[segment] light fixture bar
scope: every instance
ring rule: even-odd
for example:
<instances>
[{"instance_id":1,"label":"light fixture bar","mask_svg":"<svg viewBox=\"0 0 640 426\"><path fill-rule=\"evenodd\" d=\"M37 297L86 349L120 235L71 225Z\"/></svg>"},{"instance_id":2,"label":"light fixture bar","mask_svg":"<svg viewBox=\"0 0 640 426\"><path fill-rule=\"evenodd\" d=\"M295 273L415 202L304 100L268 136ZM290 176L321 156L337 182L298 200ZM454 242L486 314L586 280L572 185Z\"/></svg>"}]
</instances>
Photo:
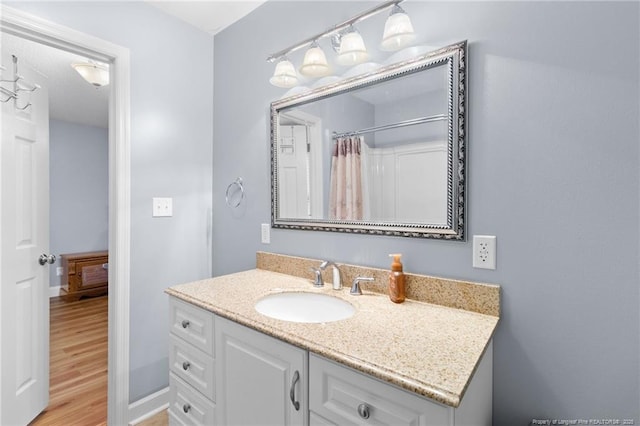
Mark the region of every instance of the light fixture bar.
<instances>
[{"instance_id":1,"label":"light fixture bar","mask_svg":"<svg viewBox=\"0 0 640 426\"><path fill-rule=\"evenodd\" d=\"M268 62L272 62L290 53L298 50L312 43L312 42L333 34L358 22L368 18L384 10L394 6L405 0L391 0L383 3L359 14L318 34L308 38L300 42L280 51L270 55L267 59Z\"/></svg>"}]
</instances>

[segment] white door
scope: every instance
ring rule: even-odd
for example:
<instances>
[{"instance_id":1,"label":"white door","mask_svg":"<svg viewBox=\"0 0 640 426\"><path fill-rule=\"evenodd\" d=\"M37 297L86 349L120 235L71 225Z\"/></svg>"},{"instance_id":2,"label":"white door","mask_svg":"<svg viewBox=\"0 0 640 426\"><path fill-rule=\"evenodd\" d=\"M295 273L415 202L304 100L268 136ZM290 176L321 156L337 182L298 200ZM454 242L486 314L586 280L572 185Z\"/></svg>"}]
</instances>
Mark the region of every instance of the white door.
<instances>
[{"instance_id":1,"label":"white door","mask_svg":"<svg viewBox=\"0 0 640 426\"><path fill-rule=\"evenodd\" d=\"M0 135L0 378L0 425L26 425L47 406L49 397L49 264L40 265L39 259L42 254L49 255L49 157L48 96L43 78L18 62L19 72L27 83L37 82L42 87L31 94L19 92L21 98L16 105L13 99L1 104ZM13 75L12 57L8 52L2 51L1 61L6 70L2 72L2 79L11 79ZM32 102L31 106L22 111L15 107L25 107L27 102ZM13 89L13 83L2 83L3 87ZM0 93L0 101L7 97Z\"/></svg>"},{"instance_id":2,"label":"white door","mask_svg":"<svg viewBox=\"0 0 640 426\"><path fill-rule=\"evenodd\" d=\"M311 217L310 192L310 173L309 154L310 146L307 133L307 127L302 125L287 125L279 127L280 138L278 142L278 160L279 182L280 218L307 218Z\"/></svg>"}]
</instances>

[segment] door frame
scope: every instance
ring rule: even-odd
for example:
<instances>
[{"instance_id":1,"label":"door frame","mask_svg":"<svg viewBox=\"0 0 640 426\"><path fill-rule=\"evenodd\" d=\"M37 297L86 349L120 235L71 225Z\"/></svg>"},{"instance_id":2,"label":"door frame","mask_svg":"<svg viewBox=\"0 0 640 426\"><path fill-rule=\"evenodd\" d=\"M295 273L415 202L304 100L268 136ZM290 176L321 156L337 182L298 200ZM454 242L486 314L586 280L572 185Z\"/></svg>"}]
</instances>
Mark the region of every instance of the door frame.
<instances>
[{"instance_id":1,"label":"door frame","mask_svg":"<svg viewBox=\"0 0 640 426\"><path fill-rule=\"evenodd\" d=\"M62 26L10 7L0 5L0 31L111 64L110 65L109 122L109 288L108 315L108 424L128 424L129 384L129 345L130 243L130 54L128 49L87 34Z\"/></svg>"}]
</instances>

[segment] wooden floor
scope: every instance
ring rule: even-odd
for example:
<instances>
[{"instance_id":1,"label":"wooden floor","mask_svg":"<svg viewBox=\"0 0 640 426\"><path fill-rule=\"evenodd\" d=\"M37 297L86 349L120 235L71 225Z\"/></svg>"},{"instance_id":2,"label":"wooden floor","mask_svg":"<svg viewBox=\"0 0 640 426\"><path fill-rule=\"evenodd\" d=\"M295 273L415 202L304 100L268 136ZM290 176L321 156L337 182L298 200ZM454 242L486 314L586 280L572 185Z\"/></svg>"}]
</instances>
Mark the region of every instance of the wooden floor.
<instances>
[{"instance_id":1,"label":"wooden floor","mask_svg":"<svg viewBox=\"0 0 640 426\"><path fill-rule=\"evenodd\" d=\"M67 302L60 298L50 298L50 399L48 407L30 424L40 426L89 426L106 425L107 417L107 359L108 297L87 298L72 302ZM168 416L165 410L138 424L138 426L168 426Z\"/></svg>"},{"instance_id":2,"label":"wooden floor","mask_svg":"<svg viewBox=\"0 0 640 426\"><path fill-rule=\"evenodd\" d=\"M33 421L30 425L72 425L85 426L106 425L107 413L107 356L108 297L88 298L73 302L66 302L60 298L51 298L50 306L50 399L48 408Z\"/></svg>"}]
</instances>

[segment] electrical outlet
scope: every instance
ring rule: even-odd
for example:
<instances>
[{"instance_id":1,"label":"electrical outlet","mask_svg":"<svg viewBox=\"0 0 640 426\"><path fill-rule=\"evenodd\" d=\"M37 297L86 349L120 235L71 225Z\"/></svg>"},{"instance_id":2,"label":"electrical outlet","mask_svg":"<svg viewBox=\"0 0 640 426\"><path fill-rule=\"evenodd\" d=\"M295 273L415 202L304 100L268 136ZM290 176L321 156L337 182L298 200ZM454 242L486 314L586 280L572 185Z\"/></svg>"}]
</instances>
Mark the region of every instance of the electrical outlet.
<instances>
[{"instance_id":1,"label":"electrical outlet","mask_svg":"<svg viewBox=\"0 0 640 426\"><path fill-rule=\"evenodd\" d=\"M496 236L474 235L473 240L473 267L478 268L496 270Z\"/></svg>"},{"instance_id":2,"label":"electrical outlet","mask_svg":"<svg viewBox=\"0 0 640 426\"><path fill-rule=\"evenodd\" d=\"M266 223L262 223L264 224L261 224L261 242L264 244L270 244L270 224Z\"/></svg>"},{"instance_id":3,"label":"electrical outlet","mask_svg":"<svg viewBox=\"0 0 640 426\"><path fill-rule=\"evenodd\" d=\"M62 276L63 272L63 267L57 267L56 270L56 276Z\"/></svg>"},{"instance_id":4,"label":"electrical outlet","mask_svg":"<svg viewBox=\"0 0 640 426\"><path fill-rule=\"evenodd\" d=\"M172 217L172 198L163 198L153 197L153 210L152 217Z\"/></svg>"}]
</instances>

